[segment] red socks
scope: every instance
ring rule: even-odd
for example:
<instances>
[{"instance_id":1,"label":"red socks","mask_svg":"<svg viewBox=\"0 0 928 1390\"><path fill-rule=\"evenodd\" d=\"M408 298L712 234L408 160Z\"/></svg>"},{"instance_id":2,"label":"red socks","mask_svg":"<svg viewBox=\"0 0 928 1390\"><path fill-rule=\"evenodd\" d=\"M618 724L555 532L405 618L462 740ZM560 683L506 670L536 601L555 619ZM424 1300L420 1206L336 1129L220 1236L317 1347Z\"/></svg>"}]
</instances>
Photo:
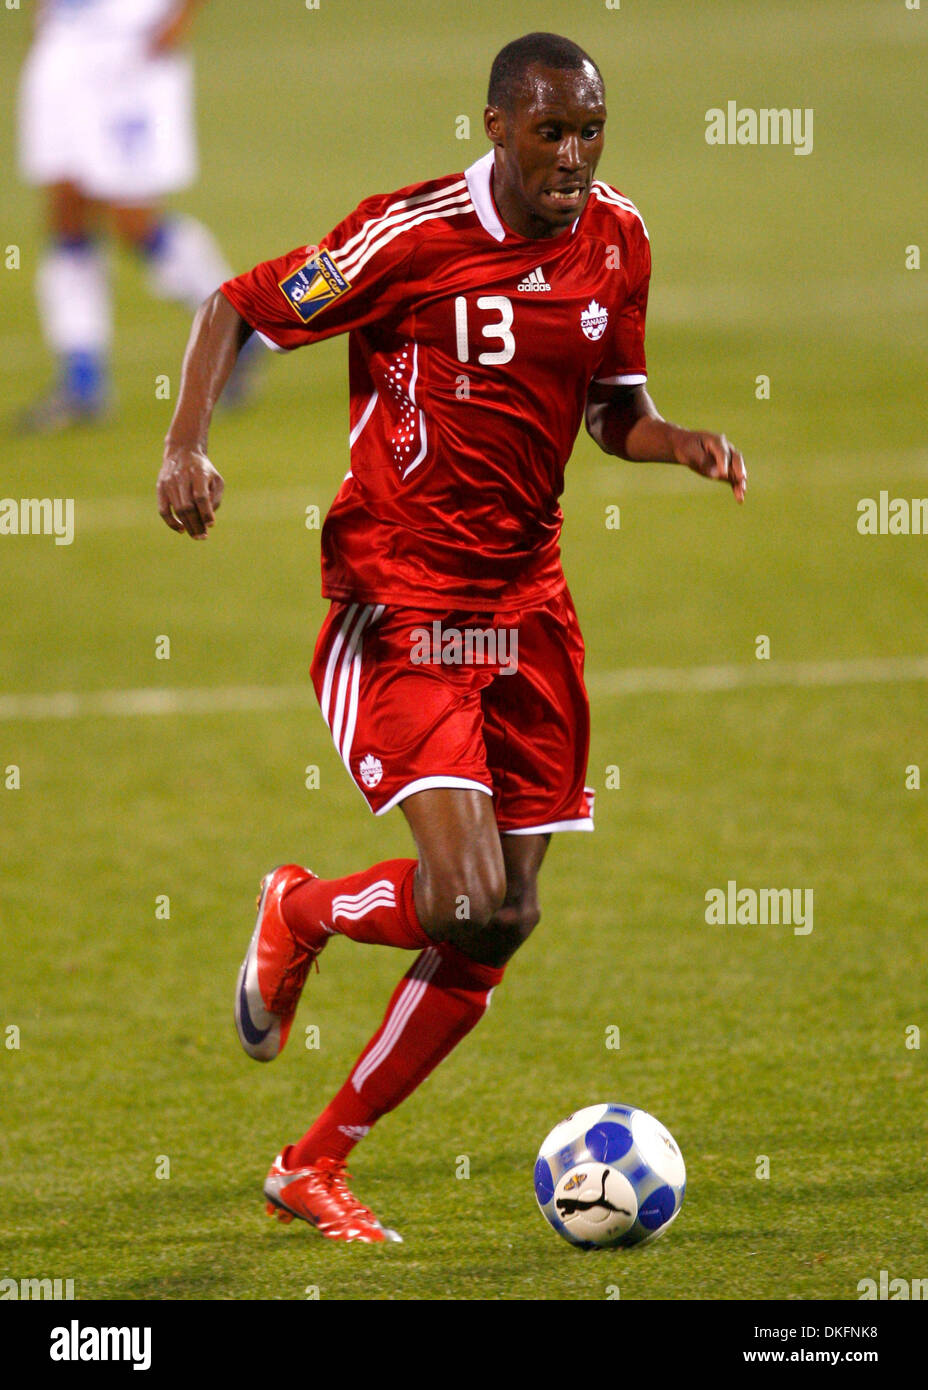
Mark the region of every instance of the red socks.
<instances>
[{"instance_id":1,"label":"red socks","mask_svg":"<svg viewBox=\"0 0 928 1390\"><path fill-rule=\"evenodd\" d=\"M300 944L318 946L321 934L341 934L359 942L394 946L404 949L421 949L434 944L419 923L415 908L413 889L417 860L397 859L378 864L367 870L336 880L311 879L298 885L286 894L281 905L284 920Z\"/></svg>"},{"instance_id":2,"label":"red socks","mask_svg":"<svg viewBox=\"0 0 928 1390\"><path fill-rule=\"evenodd\" d=\"M484 1015L494 986L502 979L503 969L482 965L446 943L435 944L420 925L414 903L415 860L402 859L383 862L363 872L332 881L311 879L288 891L281 904L284 919L298 941L316 948L325 936L338 933L360 942L420 950L418 957L393 994L381 1026L359 1058L347 1082L288 1156L289 1168L305 1167L323 1157L343 1159L379 1117L399 1105L431 1072Z\"/></svg>"},{"instance_id":3,"label":"red socks","mask_svg":"<svg viewBox=\"0 0 928 1390\"><path fill-rule=\"evenodd\" d=\"M488 1007L493 988L501 981L505 969L479 964L447 943L432 944L420 954L391 997L382 1025L361 1055L345 1085L288 1156L289 1168L304 1167L324 1156L343 1160L379 1117L395 1108L414 1090L477 1023ZM385 864L356 879L384 873ZM341 880L337 888L355 880Z\"/></svg>"}]
</instances>

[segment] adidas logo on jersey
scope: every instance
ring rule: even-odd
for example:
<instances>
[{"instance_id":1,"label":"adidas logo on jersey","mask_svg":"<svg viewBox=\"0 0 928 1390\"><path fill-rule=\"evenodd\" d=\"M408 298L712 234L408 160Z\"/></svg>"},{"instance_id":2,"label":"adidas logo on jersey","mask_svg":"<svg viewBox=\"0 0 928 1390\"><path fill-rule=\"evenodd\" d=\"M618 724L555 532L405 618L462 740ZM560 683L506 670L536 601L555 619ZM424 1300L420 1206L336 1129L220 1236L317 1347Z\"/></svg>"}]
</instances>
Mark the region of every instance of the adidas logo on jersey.
<instances>
[{"instance_id":1,"label":"adidas logo on jersey","mask_svg":"<svg viewBox=\"0 0 928 1390\"><path fill-rule=\"evenodd\" d=\"M542 270L539 266L518 284L518 292L551 292L551 286L546 281Z\"/></svg>"}]
</instances>

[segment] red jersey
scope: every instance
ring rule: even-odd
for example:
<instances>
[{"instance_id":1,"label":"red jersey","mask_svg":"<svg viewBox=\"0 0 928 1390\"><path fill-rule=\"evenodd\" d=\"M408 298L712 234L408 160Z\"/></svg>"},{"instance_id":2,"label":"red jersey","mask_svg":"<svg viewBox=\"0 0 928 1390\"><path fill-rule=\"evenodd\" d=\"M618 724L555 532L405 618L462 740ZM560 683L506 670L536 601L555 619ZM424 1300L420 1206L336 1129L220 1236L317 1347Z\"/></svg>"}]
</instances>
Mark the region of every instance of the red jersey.
<instances>
[{"instance_id":1,"label":"red jersey","mask_svg":"<svg viewBox=\"0 0 928 1390\"><path fill-rule=\"evenodd\" d=\"M644 330L650 267L648 232L630 200L598 180L574 225L554 238L525 239L503 226L492 197L492 150L463 173L367 199L317 245L301 247L225 283L221 289L240 315L273 347L285 351L346 331L349 337L351 467L327 516L322 535L323 594L330 598L443 610L489 611L543 602L564 586L559 547L564 469L581 424L591 381L632 385L646 381Z\"/></svg>"}]
</instances>

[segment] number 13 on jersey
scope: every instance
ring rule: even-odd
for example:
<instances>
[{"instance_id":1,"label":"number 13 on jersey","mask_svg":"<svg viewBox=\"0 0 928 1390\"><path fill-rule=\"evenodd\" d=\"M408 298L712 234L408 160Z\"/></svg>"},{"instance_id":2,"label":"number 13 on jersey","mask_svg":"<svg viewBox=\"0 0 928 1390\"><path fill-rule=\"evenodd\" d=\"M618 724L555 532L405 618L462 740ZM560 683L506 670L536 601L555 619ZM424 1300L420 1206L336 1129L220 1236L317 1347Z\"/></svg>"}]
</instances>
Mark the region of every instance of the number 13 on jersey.
<instances>
[{"instance_id":1,"label":"number 13 on jersey","mask_svg":"<svg viewBox=\"0 0 928 1390\"><path fill-rule=\"evenodd\" d=\"M513 319L512 305L508 297L497 295L487 295L476 298L477 311L494 313L499 316L482 324L481 331L484 339L500 339L502 345L497 351L481 351L477 360L482 365L501 365L511 361L515 353L515 340L511 330ZM468 306L464 295L455 298L455 321L457 356L460 363L468 363L469 357Z\"/></svg>"}]
</instances>

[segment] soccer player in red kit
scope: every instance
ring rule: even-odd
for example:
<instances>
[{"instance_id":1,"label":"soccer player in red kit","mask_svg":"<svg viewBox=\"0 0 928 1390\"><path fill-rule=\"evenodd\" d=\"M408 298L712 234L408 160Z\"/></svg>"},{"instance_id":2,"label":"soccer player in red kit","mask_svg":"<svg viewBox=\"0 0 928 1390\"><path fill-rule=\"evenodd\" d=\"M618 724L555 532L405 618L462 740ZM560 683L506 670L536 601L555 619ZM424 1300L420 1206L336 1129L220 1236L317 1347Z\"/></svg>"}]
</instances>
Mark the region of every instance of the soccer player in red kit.
<instances>
[{"instance_id":1,"label":"soccer player in red kit","mask_svg":"<svg viewBox=\"0 0 928 1390\"><path fill-rule=\"evenodd\" d=\"M493 149L465 172L366 200L326 237L236 277L204 303L193 328L159 482L160 513L171 529L204 539L224 488L205 451L211 412L242 344L253 331L284 352L338 333L349 333L351 464L322 533L323 593L332 601L311 666L321 709L346 768L377 815L399 804L413 834L418 858L392 860L340 879L325 880L294 864L275 869L263 881L256 926L239 976L235 1013L240 1042L251 1057L270 1061L284 1046L309 968L334 933L418 953L349 1077L305 1135L279 1153L264 1183L269 1210L286 1221L301 1217L330 1238L373 1242L395 1238L347 1186L346 1156L377 1120L409 1095L481 1018L508 960L539 922L537 876L553 831L592 828L592 794L585 786L589 723L581 638L558 549L563 472L581 423L605 452L629 459L675 462L727 483L741 502L747 481L742 457L722 435L673 426L659 415L645 388L644 327L650 268L648 233L634 204L594 176L602 150L606 112L602 76L587 54L558 35L530 34L501 50L491 71L485 127Z\"/></svg>"}]
</instances>

